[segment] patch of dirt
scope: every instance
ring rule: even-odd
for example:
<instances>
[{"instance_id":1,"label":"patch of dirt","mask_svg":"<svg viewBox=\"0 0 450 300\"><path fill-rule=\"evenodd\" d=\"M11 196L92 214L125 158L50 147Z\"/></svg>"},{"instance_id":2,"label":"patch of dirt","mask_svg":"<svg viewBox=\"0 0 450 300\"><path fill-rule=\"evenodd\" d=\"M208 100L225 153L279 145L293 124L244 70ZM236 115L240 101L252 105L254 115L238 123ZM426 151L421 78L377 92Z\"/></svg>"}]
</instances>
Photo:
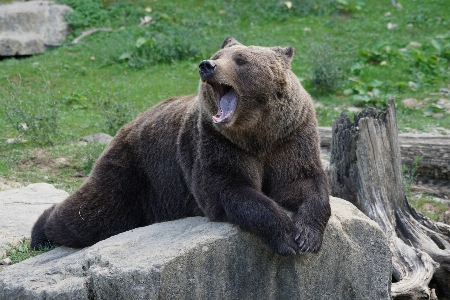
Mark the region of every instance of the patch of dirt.
<instances>
[{"instance_id":1,"label":"patch of dirt","mask_svg":"<svg viewBox=\"0 0 450 300\"><path fill-rule=\"evenodd\" d=\"M418 192L427 193L439 198L445 199L446 200L450 200L450 180L440 179L433 179L423 176L419 175L416 179L416 184L412 188L412 192Z\"/></svg>"},{"instance_id":2,"label":"patch of dirt","mask_svg":"<svg viewBox=\"0 0 450 300\"><path fill-rule=\"evenodd\" d=\"M450 224L450 200L447 206L447 210L443 211L435 204L433 203L425 203L418 209L422 212L426 212L436 214L438 214L438 218L437 221L440 222L447 224Z\"/></svg>"},{"instance_id":3,"label":"patch of dirt","mask_svg":"<svg viewBox=\"0 0 450 300\"><path fill-rule=\"evenodd\" d=\"M20 183L15 181L9 180L1 176L0 177L0 191L16 188L18 188L23 186L24 185Z\"/></svg>"},{"instance_id":4,"label":"patch of dirt","mask_svg":"<svg viewBox=\"0 0 450 300\"><path fill-rule=\"evenodd\" d=\"M64 157L55 158L55 159L51 158L49 152L42 149L38 149L33 153L34 155L20 161L19 165L23 167L29 167L31 164L42 170L47 171L55 168L56 167L65 166L69 166L69 159Z\"/></svg>"},{"instance_id":5,"label":"patch of dirt","mask_svg":"<svg viewBox=\"0 0 450 300\"><path fill-rule=\"evenodd\" d=\"M438 218L437 221L445 223L450 225L450 181L442 179L431 179L424 177L419 176L416 184L411 187L412 197L417 199L421 198L422 194L427 194L432 196L433 202L428 202L423 204L419 209L422 212L426 212L436 214L438 214ZM443 206L447 208L444 211L442 208Z\"/></svg>"}]
</instances>

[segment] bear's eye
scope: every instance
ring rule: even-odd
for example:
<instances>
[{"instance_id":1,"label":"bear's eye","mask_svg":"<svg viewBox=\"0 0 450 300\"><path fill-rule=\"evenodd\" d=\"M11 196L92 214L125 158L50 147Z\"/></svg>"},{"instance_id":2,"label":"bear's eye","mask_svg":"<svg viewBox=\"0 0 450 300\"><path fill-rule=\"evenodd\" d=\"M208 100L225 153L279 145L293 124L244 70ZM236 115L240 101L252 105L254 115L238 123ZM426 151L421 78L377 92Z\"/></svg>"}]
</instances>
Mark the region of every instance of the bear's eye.
<instances>
[{"instance_id":1,"label":"bear's eye","mask_svg":"<svg viewBox=\"0 0 450 300\"><path fill-rule=\"evenodd\" d=\"M245 61L245 60L241 58L237 58L236 60L235 58L235 61L237 65L241 66L247 63L247 61Z\"/></svg>"}]
</instances>

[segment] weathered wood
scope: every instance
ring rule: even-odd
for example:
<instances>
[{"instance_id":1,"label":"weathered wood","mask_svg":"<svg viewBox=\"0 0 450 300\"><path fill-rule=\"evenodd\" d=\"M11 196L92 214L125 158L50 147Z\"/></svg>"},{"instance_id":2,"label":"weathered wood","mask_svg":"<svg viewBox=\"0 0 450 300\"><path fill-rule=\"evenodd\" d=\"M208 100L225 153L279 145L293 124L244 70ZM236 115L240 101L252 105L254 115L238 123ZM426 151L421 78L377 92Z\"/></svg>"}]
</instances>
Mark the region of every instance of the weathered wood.
<instances>
[{"instance_id":1,"label":"weathered wood","mask_svg":"<svg viewBox=\"0 0 450 300\"><path fill-rule=\"evenodd\" d=\"M416 171L416 174L426 175L431 178L440 178L450 180L450 136L446 135L433 135L424 133L420 134L403 133L398 135L400 145L402 161L407 167L412 168L412 164L416 156L420 158L419 167ZM331 127L319 127L319 133L322 147L330 147L331 143L332 131Z\"/></svg>"},{"instance_id":2,"label":"weathered wood","mask_svg":"<svg viewBox=\"0 0 450 300\"><path fill-rule=\"evenodd\" d=\"M392 254L393 272L392 295L395 299L429 299L433 292L429 287L431 279L437 290L439 299L450 299L450 226L439 222L435 223L412 208L407 201L402 176L402 164L398 136L394 101L390 99L387 108L378 113L373 109L367 109L354 117L355 121L351 122L347 115L343 112L341 116L334 120L332 130L330 172L331 195L348 200L354 204L369 217L378 223L387 236Z\"/></svg>"}]
</instances>

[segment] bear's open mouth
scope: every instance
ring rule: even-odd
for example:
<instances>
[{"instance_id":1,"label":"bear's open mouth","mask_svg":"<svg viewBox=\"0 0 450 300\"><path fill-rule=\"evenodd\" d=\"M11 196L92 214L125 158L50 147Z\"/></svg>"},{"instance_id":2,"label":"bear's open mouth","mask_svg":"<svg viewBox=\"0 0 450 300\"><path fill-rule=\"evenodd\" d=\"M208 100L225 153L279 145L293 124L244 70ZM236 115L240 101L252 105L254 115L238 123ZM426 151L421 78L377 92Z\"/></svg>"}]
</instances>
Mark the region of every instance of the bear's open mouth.
<instances>
[{"instance_id":1,"label":"bear's open mouth","mask_svg":"<svg viewBox=\"0 0 450 300\"><path fill-rule=\"evenodd\" d=\"M231 120L234 114L236 108L237 102L237 96L234 88L228 85L217 83L212 82L208 82L211 86L213 88L218 106L218 110L217 114L212 117L214 123L218 124L227 122Z\"/></svg>"}]
</instances>

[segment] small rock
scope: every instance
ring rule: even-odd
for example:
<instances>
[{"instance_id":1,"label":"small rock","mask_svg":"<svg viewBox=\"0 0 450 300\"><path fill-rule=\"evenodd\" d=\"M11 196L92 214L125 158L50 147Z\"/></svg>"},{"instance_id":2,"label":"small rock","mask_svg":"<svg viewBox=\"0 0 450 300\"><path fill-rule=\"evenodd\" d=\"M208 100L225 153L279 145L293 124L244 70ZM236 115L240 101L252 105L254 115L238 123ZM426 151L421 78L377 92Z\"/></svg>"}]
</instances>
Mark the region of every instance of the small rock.
<instances>
[{"instance_id":1,"label":"small rock","mask_svg":"<svg viewBox=\"0 0 450 300\"><path fill-rule=\"evenodd\" d=\"M150 16L145 16L144 18L140 18L140 24L139 24L141 27L144 26L152 21L152 17Z\"/></svg>"},{"instance_id":2,"label":"small rock","mask_svg":"<svg viewBox=\"0 0 450 300\"><path fill-rule=\"evenodd\" d=\"M407 47L420 47L423 45L417 42L412 41L412 42L409 43Z\"/></svg>"},{"instance_id":3,"label":"small rock","mask_svg":"<svg viewBox=\"0 0 450 300\"><path fill-rule=\"evenodd\" d=\"M96 133L89 135L82 138L82 140L88 142L88 143L97 142L103 144L109 144L113 137L107 134L103 133Z\"/></svg>"},{"instance_id":4,"label":"small rock","mask_svg":"<svg viewBox=\"0 0 450 300\"><path fill-rule=\"evenodd\" d=\"M20 138L10 138L6 140L7 145L8 144L15 143L23 143L27 142L27 140Z\"/></svg>"},{"instance_id":5,"label":"small rock","mask_svg":"<svg viewBox=\"0 0 450 300\"><path fill-rule=\"evenodd\" d=\"M420 108L421 106L421 104L417 99L413 98L407 98L402 100L403 105L408 108Z\"/></svg>"},{"instance_id":6,"label":"small rock","mask_svg":"<svg viewBox=\"0 0 450 300\"><path fill-rule=\"evenodd\" d=\"M438 119L443 119L444 118L444 114L442 113L435 113L437 114L433 114L433 118Z\"/></svg>"},{"instance_id":7,"label":"small rock","mask_svg":"<svg viewBox=\"0 0 450 300\"><path fill-rule=\"evenodd\" d=\"M391 30L397 27L397 25L389 22L387 25L387 29L390 30Z\"/></svg>"},{"instance_id":8,"label":"small rock","mask_svg":"<svg viewBox=\"0 0 450 300\"><path fill-rule=\"evenodd\" d=\"M292 2L290 1L285 1L284 3L287 8L290 9L292 6Z\"/></svg>"},{"instance_id":9,"label":"small rock","mask_svg":"<svg viewBox=\"0 0 450 300\"><path fill-rule=\"evenodd\" d=\"M11 263L11 259L8 257L4 258L6 259L0 260L0 265L10 265Z\"/></svg>"},{"instance_id":10,"label":"small rock","mask_svg":"<svg viewBox=\"0 0 450 300\"><path fill-rule=\"evenodd\" d=\"M438 100L437 105L441 108L445 109L447 113L450 113L450 100L449 100L445 98L442 98Z\"/></svg>"},{"instance_id":11,"label":"small rock","mask_svg":"<svg viewBox=\"0 0 450 300\"><path fill-rule=\"evenodd\" d=\"M417 84L414 82L410 81L409 80L408 85L413 91L416 91L417 89Z\"/></svg>"},{"instance_id":12,"label":"small rock","mask_svg":"<svg viewBox=\"0 0 450 300\"><path fill-rule=\"evenodd\" d=\"M445 94L450 94L450 90L446 88L440 88L439 91Z\"/></svg>"}]
</instances>

